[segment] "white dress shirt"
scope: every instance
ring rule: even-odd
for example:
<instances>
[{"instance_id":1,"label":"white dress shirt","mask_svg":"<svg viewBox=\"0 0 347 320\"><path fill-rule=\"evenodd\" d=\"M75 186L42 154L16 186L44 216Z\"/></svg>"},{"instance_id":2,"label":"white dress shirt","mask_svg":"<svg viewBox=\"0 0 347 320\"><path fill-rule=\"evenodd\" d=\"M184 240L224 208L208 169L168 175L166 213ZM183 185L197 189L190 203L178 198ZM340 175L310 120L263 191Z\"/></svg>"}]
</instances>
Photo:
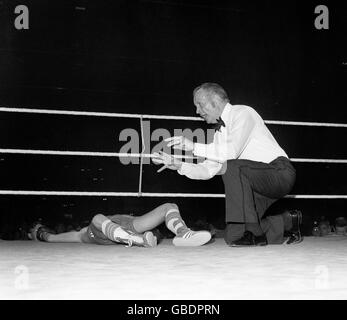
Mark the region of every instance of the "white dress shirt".
<instances>
[{"instance_id":1,"label":"white dress shirt","mask_svg":"<svg viewBox=\"0 0 347 320\"><path fill-rule=\"evenodd\" d=\"M220 131L216 131L214 135L213 142L209 144L195 143L193 153L196 156L206 158L206 160L201 163L196 164L183 162L181 167L178 173L192 179L209 179L219 173L224 173L226 166L226 161L233 159L245 159L260 162L269 163L277 158L281 156L288 157L284 150L280 147L260 116L253 108L243 105L232 105L227 103L220 117L226 125L221 127Z\"/></svg>"}]
</instances>

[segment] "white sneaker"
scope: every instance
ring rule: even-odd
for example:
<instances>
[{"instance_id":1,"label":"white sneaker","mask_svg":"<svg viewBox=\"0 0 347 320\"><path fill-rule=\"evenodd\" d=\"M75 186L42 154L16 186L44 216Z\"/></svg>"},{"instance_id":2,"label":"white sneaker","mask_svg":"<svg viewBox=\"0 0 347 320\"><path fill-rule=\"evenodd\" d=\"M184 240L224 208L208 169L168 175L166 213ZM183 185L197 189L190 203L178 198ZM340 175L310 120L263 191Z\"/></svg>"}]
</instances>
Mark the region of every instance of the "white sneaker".
<instances>
[{"instance_id":1,"label":"white sneaker","mask_svg":"<svg viewBox=\"0 0 347 320\"><path fill-rule=\"evenodd\" d=\"M190 230L185 233L185 234L174 237L173 241L173 245L178 246L193 246L191 247L201 246L205 244L211 240L211 233L208 231L194 231Z\"/></svg>"}]
</instances>

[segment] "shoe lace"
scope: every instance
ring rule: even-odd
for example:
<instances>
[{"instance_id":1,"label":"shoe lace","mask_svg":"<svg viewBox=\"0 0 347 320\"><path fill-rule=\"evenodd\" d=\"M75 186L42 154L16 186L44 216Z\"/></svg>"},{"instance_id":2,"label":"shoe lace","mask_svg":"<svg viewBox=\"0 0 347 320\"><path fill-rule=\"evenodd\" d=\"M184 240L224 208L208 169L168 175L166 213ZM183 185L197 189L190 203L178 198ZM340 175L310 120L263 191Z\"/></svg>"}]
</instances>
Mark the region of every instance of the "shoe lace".
<instances>
[{"instance_id":1,"label":"shoe lace","mask_svg":"<svg viewBox=\"0 0 347 320\"><path fill-rule=\"evenodd\" d=\"M118 242L126 244L126 247L132 247L133 245L134 244L139 243L137 244L141 244L141 239L144 243L143 237L141 235L133 233L134 232L129 232L129 238L127 239L121 238L117 238L117 240Z\"/></svg>"},{"instance_id":2,"label":"shoe lace","mask_svg":"<svg viewBox=\"0 0 347 320\"><path fill-rule=\"evenodd\" d=\"M122 238L118 238L120 237L116 238L116 242L122 243L127 245L124 247L131 247L133 244L133 242L131 238L126 239Z\"/></svg>"},{"instance_id":3,"label":"shoe lace","mask_svg":"<svg viewBox=\"0 0 347 320\"><path fill-rule=\"evenodd\" d=\"M128 238L126 247L132 247L133 243L133 242L130 238L129 240Z\"/></svg>"}]
</instances>

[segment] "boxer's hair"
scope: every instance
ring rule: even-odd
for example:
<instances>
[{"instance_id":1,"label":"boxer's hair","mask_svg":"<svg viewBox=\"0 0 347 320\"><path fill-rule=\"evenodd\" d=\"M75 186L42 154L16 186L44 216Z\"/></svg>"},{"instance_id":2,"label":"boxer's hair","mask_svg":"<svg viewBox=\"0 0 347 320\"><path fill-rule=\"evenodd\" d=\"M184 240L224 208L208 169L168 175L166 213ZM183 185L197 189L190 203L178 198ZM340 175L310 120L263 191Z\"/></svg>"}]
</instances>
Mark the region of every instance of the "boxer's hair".
<instances>
[{"instance_id":1,"label":"boxer's hair","mask_svg":"<svg viewBox=\"0 0 347 320\"><path fill-rule=\"evenodd\" d=\"M197 91L201 89L208 93L209 94L213 94L219 96L222 100L226 102L230 102L229 98L226 92L219 84L215 83L211 83L207 82L208 83L204 83L194 89L193 94L194 97L197 92Z\"/></svg>"}]
</instances>

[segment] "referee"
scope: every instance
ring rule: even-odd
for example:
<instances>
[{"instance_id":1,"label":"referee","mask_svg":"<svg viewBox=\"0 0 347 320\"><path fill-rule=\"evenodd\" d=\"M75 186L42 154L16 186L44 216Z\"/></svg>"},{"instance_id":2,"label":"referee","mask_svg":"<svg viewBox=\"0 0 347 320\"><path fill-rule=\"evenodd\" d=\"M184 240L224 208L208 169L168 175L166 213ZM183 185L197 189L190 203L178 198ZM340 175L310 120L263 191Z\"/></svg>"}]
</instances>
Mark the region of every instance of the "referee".
<instances>
[{"instance_id":1,"label":"referee","mask_svg":"<svg viewBox=\"0 0 347 320\"><path fill-rule=\"evenodd\" d=\"M219 85L215 83L205 83L194 89L193 96L196 113L208 123L213 125L215 130L213 142L209 144L194 143L188 139L181 136L176 136L166 139L168 147L188 151L192 151L195 156L203 157L207 160L197 164L183 162L164 153L156 154L152 161L157 164L163 164L188 178L205 180L213 177L218 174L222 174L225 189L226 201L226 210L225 217L226 221L225 238L226 243L231 246L253 246L270 244L295 243L302 241L300 230L302 218L300 211L287 211L279 215L264 217L267 209L277 200L282 198L290 192L295 182L296 172L284 150L280 147L260 116L253 108L243 105L232 105L225 90Z\"/></svg>"}]
</instances>

